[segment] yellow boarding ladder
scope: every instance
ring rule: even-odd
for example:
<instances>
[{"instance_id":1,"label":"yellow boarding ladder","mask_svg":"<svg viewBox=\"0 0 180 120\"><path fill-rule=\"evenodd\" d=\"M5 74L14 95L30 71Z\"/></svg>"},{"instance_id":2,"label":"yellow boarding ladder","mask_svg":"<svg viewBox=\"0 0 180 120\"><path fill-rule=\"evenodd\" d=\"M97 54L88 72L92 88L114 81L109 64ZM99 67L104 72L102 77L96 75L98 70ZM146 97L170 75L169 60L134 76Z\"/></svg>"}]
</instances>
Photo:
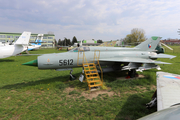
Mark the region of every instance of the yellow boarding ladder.
<instances>
[{"instance_id":1,"label":"yellow boarding ladder","mask_svg":"<svg viewBox=\"0 0 180 120\"><path fill-rule=\"evenodd\" d=\"M78 54L78 66L81 66L81 64L79 64L79 59L83 60L82 61L82 65L84 69L84 73L86 78L86 82L88 83L89 90L93 87L102 86L103 84L103 73L100 65L99 62L100 51L99 50L95 50L94 54L94 58L93 63L88 63L88 62L85 56L84 51L79 51ZM97 70L96 66L100 66L99 67L101 71L101 79L100 77ZM79 52L81 52L80 55L81 53L83 57L80 57ZM99 52L99 54L97 57L97 52Z\"/></svg>"}]
</instances>

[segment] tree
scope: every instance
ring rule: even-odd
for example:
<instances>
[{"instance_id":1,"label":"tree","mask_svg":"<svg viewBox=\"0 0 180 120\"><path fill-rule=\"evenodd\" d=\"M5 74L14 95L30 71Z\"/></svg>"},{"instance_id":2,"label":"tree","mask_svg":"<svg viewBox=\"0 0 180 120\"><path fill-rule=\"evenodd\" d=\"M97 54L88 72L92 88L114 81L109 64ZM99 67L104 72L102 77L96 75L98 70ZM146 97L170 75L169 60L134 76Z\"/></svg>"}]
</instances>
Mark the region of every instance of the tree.
<instances>
[{"instance_id":1,"label":"tree","mask_svg":"<svg viewBox=\"0 0 180 120\"><path fill-rule=\"evenodd\" d=\"M136 45L141 42L145 41L146 40L145 35L145 31L142 29L138 28L134 28L131 30L131 34L128 34L125 39L125 43L128 43L126 44L130 43Z\"/></svg>"},{"instance_id":2,"label":"tree","mask_svg":"<svg viewBox=\"0 0 180 120\"><path fill-rule=\"evenodd\" d=\"M103 43L103 41L101 40L97 40L97 43Z\"/></svg>"},{"instance_id":3,"label":"tree","mask_svg":"<svg viewBox=\"0 0 180 120\"><path fill-rule=\"evenodd\" d=\"M71 45L71 43L70 39L67 39L67 45Z\"/></svg>"},{"instance_id":4,"label":"tree","mask_svg":"<svg viewBox=\"0 0 180 120\"><path fill-rule=\"evenodd\" d=\"M56 47L57 43L57 42L55 38L53 43Z\"/></svg>"},{"instance_id":5,"label":"tree","mask_svg":"<svg viewBox=\"0 0 180 120\"><path fill-rule=\"evenodd\" d=\"M62 45L62 42L60 38L58 41L58 45Z\"/></svg>"},{"instance_id":6,"label":"tree","mask_svg":"<svg viewBox=\"0 0 180 120\"><path fill-rule=\"evenodd\" d=\"M72 40L72 45L75 43L77 43L77 40L75 36L74 36Z\"/></svg>"},{"instance_id":7,"label":"tree","mask_svg":"<svg viewBox=\"0 0 180 120\"><path fill-rule=\"evenodd\" d=\"M68 46L68 42L66 36L63 41L63 46Z\"/></svg>"}]
</instances>

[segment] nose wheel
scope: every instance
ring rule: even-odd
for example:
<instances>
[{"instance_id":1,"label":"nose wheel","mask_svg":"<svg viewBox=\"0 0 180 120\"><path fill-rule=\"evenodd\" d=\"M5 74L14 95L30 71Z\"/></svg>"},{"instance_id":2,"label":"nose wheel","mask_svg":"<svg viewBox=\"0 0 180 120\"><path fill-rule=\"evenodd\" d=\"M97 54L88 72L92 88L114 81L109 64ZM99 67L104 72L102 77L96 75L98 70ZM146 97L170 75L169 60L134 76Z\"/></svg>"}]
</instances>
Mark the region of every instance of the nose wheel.
<instances>
[{"instance_id":1,"label":"nose wheel","mask_svg":"<svg viewBox=\"0 0 180 120\"><path fill-rule=\"evenodd\" d=\"M70 79L71 81L76 79L77 78L73 75L72 74L73 70L71 70L70 73Z\"/></svg>"}]
</instances>

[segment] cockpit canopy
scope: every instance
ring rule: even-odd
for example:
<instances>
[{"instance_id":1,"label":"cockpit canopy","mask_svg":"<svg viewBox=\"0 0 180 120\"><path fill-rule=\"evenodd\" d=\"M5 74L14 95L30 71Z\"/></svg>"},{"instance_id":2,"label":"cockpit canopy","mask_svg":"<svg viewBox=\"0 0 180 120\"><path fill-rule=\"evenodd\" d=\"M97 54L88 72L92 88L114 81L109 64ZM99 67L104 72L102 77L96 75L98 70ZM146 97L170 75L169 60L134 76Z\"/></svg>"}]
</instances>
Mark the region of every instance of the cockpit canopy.
<instances>
[{"instance_id":1,"label":"cockpit canopy","mask_svg":"<svg viewBox=\"0 0 180 120\"><path fill-rule=\"evenodd\" d=\"M90 48L86 46L81 46L83 47L77 47L69 51L70 52L75 52L82 51L87 52L85 51L90 51Z\"/></svg>"}]
</instances>

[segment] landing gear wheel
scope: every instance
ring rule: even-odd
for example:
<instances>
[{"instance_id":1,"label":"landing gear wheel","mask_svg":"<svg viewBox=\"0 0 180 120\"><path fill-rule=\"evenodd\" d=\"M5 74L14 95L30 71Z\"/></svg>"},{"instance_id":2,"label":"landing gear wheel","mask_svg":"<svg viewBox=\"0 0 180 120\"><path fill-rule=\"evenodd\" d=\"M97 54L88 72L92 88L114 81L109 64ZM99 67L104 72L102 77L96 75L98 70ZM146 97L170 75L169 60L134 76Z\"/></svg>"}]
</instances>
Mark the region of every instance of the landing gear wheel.
<instances>
[{"instance_id":1,"label":"landing gear wheel","mask_svg":"<svg viewBox=\"0 0 180 120\"><path fill-rule=\"evenodd\" d=\"M76 79L77 78L73 75L72 74L73 70L71 70L70 73L70 79L71 81Z\"/></svg>"},{"instance_id":2,"label":"landing gear wheel","mask_svg":"<svg viewBox=\"0 0 180 120\"><path fill-rule=\"evenodd\" d=\"M157 106L157 90L156 90L153 95L150 102L146 104L146 108L150 109L151 108L155 106Z\"/></svg>"},{"instance_id":3,"label":"landing gear wheel","mask_svg":"<svg viewBox=\"0 0 180 120\"><path fill-rule=\"evenodd\" d=\"M132 69L132 70L128 72L128 77L129 75L131 79L132 78L136 77L137 74L135 69Z\"/></svg>"},{"instance_id":4,"label":"landing gear wheel","mask_svg":"<svg viewBox=\"0 0 180 120\"><path fill-rule=\"evenodd\" d=\"M69 79L71 80L71 81L76 79L76 76L72 75L71 74Z\"/></svg>"}]
</instances>

